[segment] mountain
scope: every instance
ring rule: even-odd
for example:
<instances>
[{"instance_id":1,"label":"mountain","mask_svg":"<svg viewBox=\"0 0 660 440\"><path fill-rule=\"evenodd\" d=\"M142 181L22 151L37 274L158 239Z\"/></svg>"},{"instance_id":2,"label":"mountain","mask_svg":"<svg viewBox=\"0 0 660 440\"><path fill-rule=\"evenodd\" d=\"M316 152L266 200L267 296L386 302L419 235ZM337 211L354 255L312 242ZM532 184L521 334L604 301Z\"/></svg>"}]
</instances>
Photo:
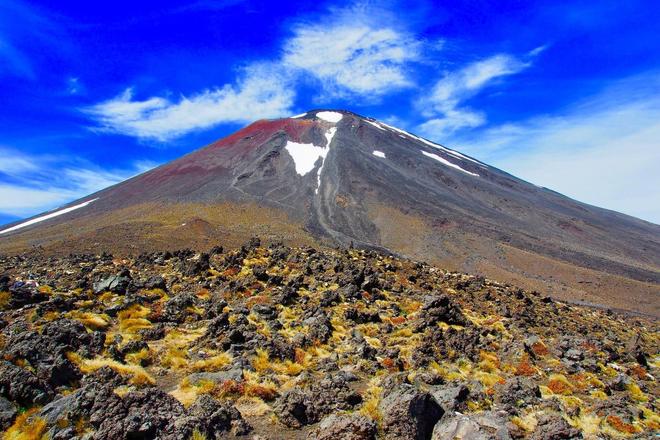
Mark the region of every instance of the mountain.
<instances>
[{"instance_id":1,"label":"mountain","mask_svg":"<svg viewBox=\"0 0 660 440\"><path fill-rule=\"evenodd\" d=\"M0 230L0 252L13 253L37 247L47 253L83 252L129 254L185 247L210 248L218 244L236 246L252 236L293 245L350 246L370 248L492 278L543 291L561 299L660 315L660 226L608 210L591 206L529 183L475 159L379 121L346 111L316 110L290 118L258 121L227 137L162 166L49 213Z\"/></svg>"}]
</instances>

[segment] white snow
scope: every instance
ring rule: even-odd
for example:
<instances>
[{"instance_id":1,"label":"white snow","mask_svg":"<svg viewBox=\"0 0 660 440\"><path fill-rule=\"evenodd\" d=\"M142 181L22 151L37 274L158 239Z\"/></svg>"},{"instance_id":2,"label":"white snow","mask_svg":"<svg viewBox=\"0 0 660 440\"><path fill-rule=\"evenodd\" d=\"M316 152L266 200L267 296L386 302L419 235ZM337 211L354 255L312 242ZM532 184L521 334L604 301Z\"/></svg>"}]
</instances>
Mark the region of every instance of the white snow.
<instances>
[{"instance_id":1,"label":"white snow","mask_svg":"<svg viewBox=\"0 0 660 440\"><path fill-rule=\"evenodd\" d=\"M382 158L386 158L386 157L385 153L381 151L376 150L372 152L373 155Z\"/></svg>"},{"instance_id":2,"label":"white snow","mask_svg":"<svg viewBox=\"0 0 660 440\"><path fill-rule=\"evenodd\" d=\"M410 133L404 130L394 127L382 122L377 122L365 121L379 128L384 129L383 126L388 128L398 133L402 137L407 136L423 143L434 148L442 150L458 159L467 160L477 164L481 167L485 169L486 167L480 162L464 155L459 152L450 149L440 145L427 140L423 138Z\"/></svg>"},{"instance_id":3,"label":"white snow","mask_svg":"<svg viewBox=\"0 0 660 440\"><path fill-rule=\"evenodd\" d=\"M328 111L322 111L317 113L316 114L316 118L317 117L328 122L335 123L339 122L342 118L343 116L341 113Z\"/></svg>"},{"instance_id":4,"label":"white snow","mask_svg":"<svg viewBox=\"0 0 660 440\"><path fill-rule=\"evenodd\" d=\"M324 135L326 139L326 146L322 147L310 144L299 143L288 141L285 147L294 161L296 172L298 175L303 176L313 170L316 163L320 157L321 163L317 172L317 187L315 191L318 194L321 181L321 174L325 159L329 151L331 143L337 131L337 127L331 127Z\"/></svg>"},{"instance_id":5,"label":"white snow","mask_svg":"<svg viewBox=\"0 0 660 440\"><path fill-rule=\"evenodd\" d=\"M419 150L426 156L432 158L447 166L457 169L467 174L474 176L479 177L479 175L475 173L470 172L451 162L435 154L426 152L427 151Z\"/></svg>"},{"instance_id":6,"label":"white snow","mask_svg":"<svg viewBox=\"0 0 660 440\"><path fill-rule=\"evenodd\" d=\"M332 127L325 133L326 143L326 148L322 157L322 161L321 165L318 170L317 175L317 187L314 193L318 194L321 182L321 172L324 166L325 158L330 147L330 144L336 133L337 129L336 127Z\"/></svg>"},{"instance_id":7,"label":"white snow","mask_svg":"<svg viewBox=\"0 0 660 440\"><path fill-rule=\"evenodd\" d=\"M0 231L0 234L2 234L10 232L50 219L84 207L99 199L96 198L77 205L66 208L40 216L19 224L4 230Z\"/></svg>"},{"instance_id":8,"label":"white snow","mask_svg":"<svg viewBox=\"0 0 660 440\"><path fill-rule=\"evenodd\" d=\"M378 123L373 121L366 120L364 121L370 124L383 131L385 131L387 130Z\"/></svg>"},{"instance_id":9,"label":"white snow","mask_svg":"<svg viewBox=\"0 0 660 440\"><path fill-rule=\"evenodd\" d=\"M297 115L289 117L293 119L296 118L301 118L307 115L307 113L304 113Z\"/></svg>"},{"instance_id":10,"label":"white snow","mask_svg":"<svg viewBox=\"0 0 660 440\"><path fill-rule=\"evenodd\" d=\"M326 152L325 148L316 146L312 144L297 143L287 140L286 149L293 159L294 161L297 174L303 176L312 171L319 157L325 157Z\"/></svg>"}]
</instances>

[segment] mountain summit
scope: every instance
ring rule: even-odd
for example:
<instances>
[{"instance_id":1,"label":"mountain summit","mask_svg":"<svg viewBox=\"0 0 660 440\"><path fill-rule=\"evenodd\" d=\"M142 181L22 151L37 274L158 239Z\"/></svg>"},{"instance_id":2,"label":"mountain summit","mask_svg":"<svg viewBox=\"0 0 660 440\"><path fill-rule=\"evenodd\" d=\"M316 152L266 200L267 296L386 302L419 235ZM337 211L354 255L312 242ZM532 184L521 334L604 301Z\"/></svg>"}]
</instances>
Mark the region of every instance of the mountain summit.
<instances>
[{"instance_id":1,"label":"mountain summit","mask_svg":"<svg viewBox=\"0 0 660 440\"><path fill-rule=\"evenodd\" d=\"M39 246L47 252L97 252L132 253L189 246L209 248L217 244L238 245L253 235L294 244L367 247L440 264L452 269L478 273L533 289L543 289L562 299L598 304L659 315L657 298L660 293L660 227L629 216L584 204L524 181L466 155L384 123L343 110L315 110L289 118L257 121L233 134L181 158L56 210L0 230L0 252L16 252Z\"/></svg>"}]
</instances>

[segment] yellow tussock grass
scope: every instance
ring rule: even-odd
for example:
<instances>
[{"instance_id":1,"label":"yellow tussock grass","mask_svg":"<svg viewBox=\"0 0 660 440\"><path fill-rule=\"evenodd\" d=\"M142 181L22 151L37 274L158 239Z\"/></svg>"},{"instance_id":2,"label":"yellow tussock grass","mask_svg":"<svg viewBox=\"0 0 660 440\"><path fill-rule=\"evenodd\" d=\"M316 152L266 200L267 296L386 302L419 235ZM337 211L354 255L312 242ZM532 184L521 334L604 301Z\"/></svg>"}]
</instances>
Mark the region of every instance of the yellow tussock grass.
<instances>
[{"instance_id":1,"label":"yellow tussock grass","mask_svg":"<svg viewBox=\"0 0 660 440\"><path fill-rule=\"evenodd\" d=\"M70 361L76 364L84 374L89 374L94 372L103 367L108 367L123 376L129 376L131 384L138 385L155 385L155 379L145 370L141 366L128 364L123 364L115 360L99 357L92 359L85 359L70 351L67 355Z\"/></svg>"},{"instance_id":2,"label":"yellow tussock grass","mask_svg":"<svg viewBox=\"0 0 660 440\"><path fill-rule=\"evenodd\" d=\"M36 407L18 416L11 427L4 433L3 440L46 440L45 434L47 426L46 421L42 418L33 415L39 410Z\"/></svg>"}]
</instances>

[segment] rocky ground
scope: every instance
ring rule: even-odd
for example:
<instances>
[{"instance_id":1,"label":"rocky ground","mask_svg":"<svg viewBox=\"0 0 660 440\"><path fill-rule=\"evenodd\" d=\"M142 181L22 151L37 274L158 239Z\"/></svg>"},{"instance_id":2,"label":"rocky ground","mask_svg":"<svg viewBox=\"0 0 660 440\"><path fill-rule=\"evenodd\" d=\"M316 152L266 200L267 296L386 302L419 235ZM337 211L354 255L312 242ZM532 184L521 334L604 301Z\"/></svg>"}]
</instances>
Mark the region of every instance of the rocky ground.
<instances>
[{"instance_id":1,"label":"rocky ground","mask_svg":"<svg viewBox=\"0 0 660 440\"><path fill-rule=\"evenodd\" d=\"M358 250L323 251L262 244L255 238L240 249L199 254L189 250L141 255L133 260L85 254L53 259L34 254L0 258L0 426L6 439L210 439L239 437L249 439L505 439L652 438L660 428L658 375L660 346L658 322L558 303L545 296L478 277L448 272L420 263Z\"/></svg>"}]
</instances>

